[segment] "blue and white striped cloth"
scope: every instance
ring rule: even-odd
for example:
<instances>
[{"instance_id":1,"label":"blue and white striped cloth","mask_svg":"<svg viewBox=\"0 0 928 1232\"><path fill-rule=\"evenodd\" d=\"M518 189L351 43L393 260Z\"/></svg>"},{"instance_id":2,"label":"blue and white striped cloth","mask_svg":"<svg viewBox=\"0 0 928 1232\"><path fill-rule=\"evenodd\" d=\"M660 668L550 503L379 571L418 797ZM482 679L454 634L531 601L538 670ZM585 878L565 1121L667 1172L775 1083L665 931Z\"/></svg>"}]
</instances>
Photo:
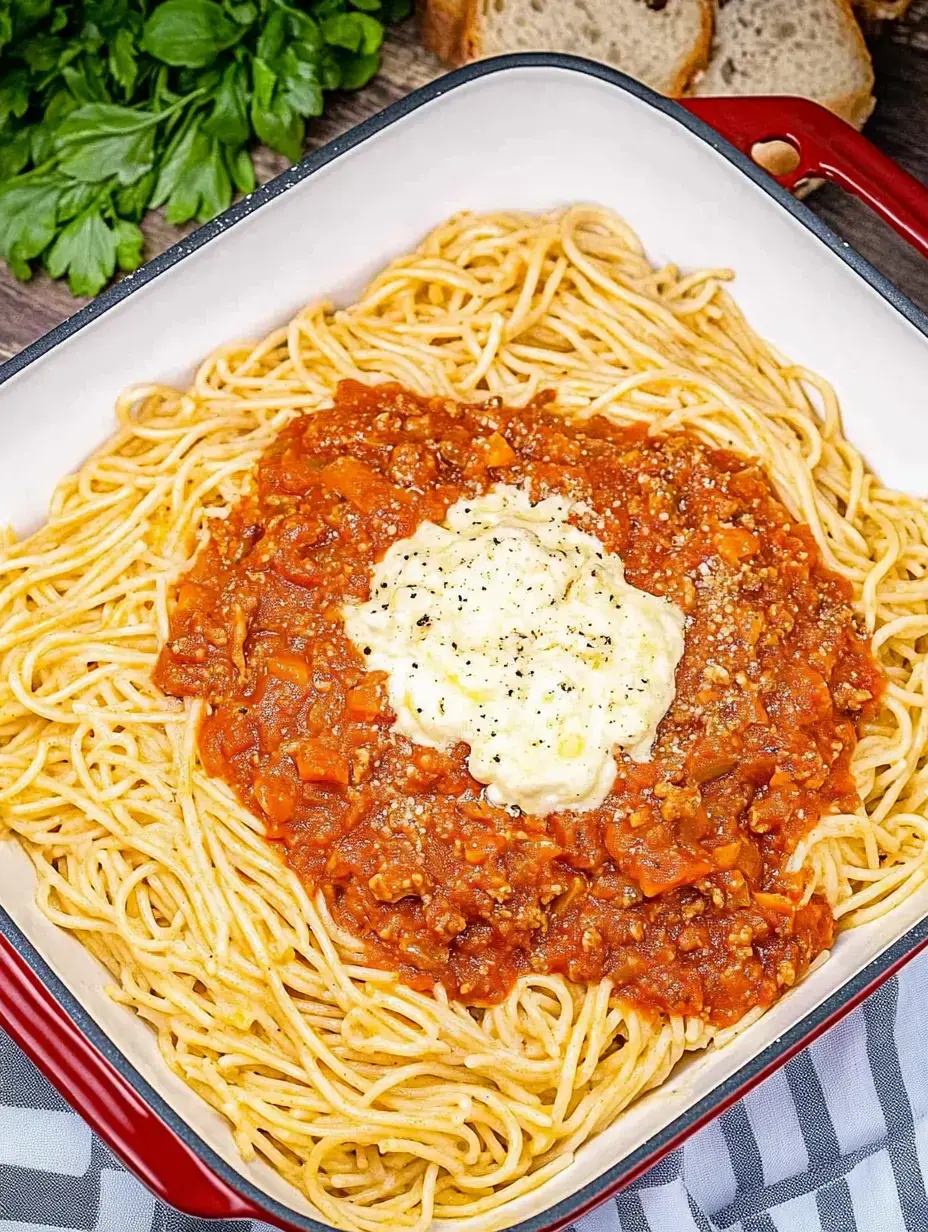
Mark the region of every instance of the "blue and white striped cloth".
<instances>
[{"instance_id":1,"label":"blue and white striped cloth","mask_svg":"<svg viewBox=\"0 0 928 1232\"><path fill-rule=\"evenodd\" d=\"M578 1222L575 1232L928 1232L928 1023L928 956L918 958L830 1032L624 1192ZM123 1169L0 1030L0 1232L49 1232L53 1229L100 1232L271 1232L269 1225L197 1221L160 1204Z\"/></svg>"}]
</instances>

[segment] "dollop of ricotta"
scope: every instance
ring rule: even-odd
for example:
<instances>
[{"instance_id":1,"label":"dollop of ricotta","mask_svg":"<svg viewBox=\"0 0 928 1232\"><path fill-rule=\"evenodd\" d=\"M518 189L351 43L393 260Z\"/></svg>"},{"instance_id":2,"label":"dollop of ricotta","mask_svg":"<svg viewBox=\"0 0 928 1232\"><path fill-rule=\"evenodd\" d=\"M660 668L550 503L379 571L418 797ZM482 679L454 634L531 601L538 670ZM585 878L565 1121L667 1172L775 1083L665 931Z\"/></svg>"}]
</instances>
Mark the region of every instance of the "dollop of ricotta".
<instances>
[{"instance_id":1,"label":"dollop of ricotta","mask_svg":"<svg viewBox=\"0 0 928 1232\"><path fill-rule=\"evenodd\" d=\"M684 616L672 603L628 584L620 556L606 552L599 540L570 523L572 503L556 495L533 504L526 490L501 483L479 498L460 500L449 509L444 524L422 523L413 535L393 544L373 571L370 601L343 608L346 631L372 669L386 671L396 730L417 744L446 750L461 740L470 746L469 771L486 786L489 801L539 815L565 809L588 810L600 805L616 780L615 749L624 749L635 761L647 759L659 724L675 695L674 673L683 651Z\"/></svg>"}]
</instances>

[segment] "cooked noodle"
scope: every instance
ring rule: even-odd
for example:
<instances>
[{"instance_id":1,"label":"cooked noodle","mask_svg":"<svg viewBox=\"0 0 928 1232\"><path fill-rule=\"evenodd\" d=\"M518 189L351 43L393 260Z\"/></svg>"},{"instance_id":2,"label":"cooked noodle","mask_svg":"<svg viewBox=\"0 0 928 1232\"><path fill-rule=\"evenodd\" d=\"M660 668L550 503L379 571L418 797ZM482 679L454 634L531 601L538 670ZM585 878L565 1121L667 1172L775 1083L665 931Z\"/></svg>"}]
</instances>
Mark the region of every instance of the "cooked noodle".
<instances>
[{"instance_id":1,"label":"cooked noodle","mask_svg":"<svg viewBox=\"0 0 928 1232\"><path fill-rule=\"evenodd\" d=\"M378 277L356 305L341 311L316 303L262 342L225 346L204 363L187 394L154 384L129 391L118 402L119 432L56 491L45 527L0 552L0 824L21 840L38 870L38 903L52 921L76 933L113 975L112 994L154 1025L166 1064L228 1119L242 1155L261 1154L340 1228L420 1230L451 1216L486 1231L507 1225L507 1203L567 1166L577 1148L643 1091L662 1082L682 1055L729 1036L697 1019L651 1019L611 999L608 981L586 988L549 975L523 977L502 1005L478 1011L411 989L370 966L264 838L261 825L197 761L196 732L201 703L184 706L159 694L150 677L168 622L169 591L218 518L236 501L262 451L292 415L328 405L338 379L397 380L414 391L473 401L493 394L517 408L552 387L564 412L680 429L762 460L789 512L810 526L827 565L850 580L889 683L882 712L863 729L853 764L865 808L825 818L797 849L791 865L812 870L808 893L823 892L844 926L872 920L912 893L928 873L928 679L928 504L883 488L842 433L836 396L823 379L789 362L753 333L724 289L728 272L652 269L630 228L608 211L583 207L548 216L459 214Z\"/></svg>"}]
</instances>

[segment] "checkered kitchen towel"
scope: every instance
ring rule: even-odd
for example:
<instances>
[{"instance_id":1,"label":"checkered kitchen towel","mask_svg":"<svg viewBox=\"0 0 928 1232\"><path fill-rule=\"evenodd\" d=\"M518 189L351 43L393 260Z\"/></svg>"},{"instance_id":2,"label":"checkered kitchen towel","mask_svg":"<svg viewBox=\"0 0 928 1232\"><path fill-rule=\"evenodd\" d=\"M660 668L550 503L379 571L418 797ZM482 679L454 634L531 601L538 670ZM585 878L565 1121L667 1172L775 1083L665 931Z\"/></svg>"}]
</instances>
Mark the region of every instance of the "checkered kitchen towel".
<instances>
[{"instance_id":1,"label":"checkered kitchen towel","mask_svg":"<svg viewBox=\"0 0 928 1232\"><path fill-rule=\"evenodd\" d=\"M928 953L919 958L811 1047L667 1158L630 1189L580 1221L574 1232L859 1232L928 1232L928 1022ZM267 1225L197 1221L161 1205L125 1171L0 1030L0 1232L49 1232L53 1229L77 1229L83 1232L274 1232Z\"/></svg>"}]
</instances>

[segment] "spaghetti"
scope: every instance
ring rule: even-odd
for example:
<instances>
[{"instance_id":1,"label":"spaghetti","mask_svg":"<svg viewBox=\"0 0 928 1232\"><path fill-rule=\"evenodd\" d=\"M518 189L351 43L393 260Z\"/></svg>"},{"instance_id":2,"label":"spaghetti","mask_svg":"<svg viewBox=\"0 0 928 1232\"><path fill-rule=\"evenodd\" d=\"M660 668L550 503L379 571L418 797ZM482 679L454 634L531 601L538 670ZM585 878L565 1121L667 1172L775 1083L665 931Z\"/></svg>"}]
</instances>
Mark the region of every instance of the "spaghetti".
<instances>
[{"instance_id":1,"label":"spaghetti","mask_svg":"<svg viewBox=\"0 0 928 1232\"><path fill-rule=\"evenodd\" d=\"M835 395L822 379L791 364L752 332L723 288L725 271L654 270L624 222L602 209L578 208L543 217L459 215L379 276L356 305L341 311L315 304L261 343L225 347L204 364L187 394L155 385L131 390L118 402L119 433L56 491L46 526L20 544L9 540L0 557L0 823L23 843L37 868L39 904L52 921L75 932L113 976L112 994L154 1025L167 1064L228 1119L242 1155L261 1154L340 1228L422 1230L445 1218L487 1231L507 1225L507 1203L567 1166L578 1148L642 1092L662 1082L685 1052L718 1043L756 1018L756 1010L725 1031L695 1016L650 1015L614 998L608 978L582 985L551 974L523 974L502 1002L479 1011L408 986L367 963L364 949L301 884L266 841L262 825L199 761L196 739L205 704L167 699L151 682L159 649L168 637L170 588L241 496L262 453L295 414L329 406L338 380L397 381L420 394L525 407L553 388L559 410L667 432L685 428L702 441L760 459L788 513L808 526L826 566L848 580L887 682L880 713L865 721L852 764L862 807L828 814L798 843L790 867L807 872L806 898L823 894L841 926L866 922L912 893L928 872L926 676L928 505L883 488L843 436Z\"/></svg>"}]
</instances>

